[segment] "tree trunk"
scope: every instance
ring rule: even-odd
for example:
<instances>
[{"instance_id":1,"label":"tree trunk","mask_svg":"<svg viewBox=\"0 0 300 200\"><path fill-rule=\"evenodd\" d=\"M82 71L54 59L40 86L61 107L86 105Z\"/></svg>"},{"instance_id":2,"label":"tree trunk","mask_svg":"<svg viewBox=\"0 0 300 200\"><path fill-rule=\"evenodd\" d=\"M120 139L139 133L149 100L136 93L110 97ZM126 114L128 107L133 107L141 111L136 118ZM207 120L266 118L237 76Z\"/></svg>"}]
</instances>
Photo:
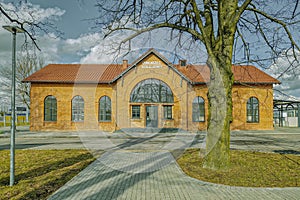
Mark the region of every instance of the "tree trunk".
<instances>
[{"instance_id":1,"label":"tree trunk","mask_svg":"<svg viewBox=\"0 0 300 200\"><path fill-rule=\"evenodd\" d=\"M210 40L206 45L208 52L208 57L207 64L210 69L210 81L208 85L208 108L209 112L208 117L208 122L206 144L206 153L203 167L215 170L225 169L229 167L230 161L229 151L230 147L230 124L232 121L232 86L234 82L234 79L232 71L232 57L234 38L236 31L236 26L237 20L235 20L236 12L238 9L238 1L236 0L231 1L221 0L218 4L218 25L219 25L216 39L212 41Z\"/></svg>"},{"instance_id":2,"label":"tree trunk","mask_svg":"<svg viewBox=\"0 0 300 200\"><path fill-rule=\"evenodd\" d=\"M230 158L229 154L230 142L230 124L232 120L232 99L231 90L232 92L233 77L231 67L231 62L221 62L221 60L216 57L210 56L207 63L211 70L210 81L208 87L208 93L209 109L207 133L206 144L206 152L204 164L203 168L215 169L213 170L225 169L229 167Z\"/></svg>"}]
</instances>

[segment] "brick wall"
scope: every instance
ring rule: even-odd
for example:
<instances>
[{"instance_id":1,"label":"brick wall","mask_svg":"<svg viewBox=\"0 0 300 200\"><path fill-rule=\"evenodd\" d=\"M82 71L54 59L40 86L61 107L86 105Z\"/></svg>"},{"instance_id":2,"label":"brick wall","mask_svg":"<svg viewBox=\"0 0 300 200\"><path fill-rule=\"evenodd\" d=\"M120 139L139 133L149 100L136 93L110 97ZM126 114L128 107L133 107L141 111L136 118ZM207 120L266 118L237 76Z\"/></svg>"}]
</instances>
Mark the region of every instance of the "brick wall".
<instances>
[{"instance_id":1,"label":"brick wall","mask_svg":"<svg viewBox=\"0 0 300 200\"><path fill-rule=\"evenodd\" d=\"M56 83L50 84L36 83L32 83L31 92L31 130L82 130L80 129L112 131L122 128L126 128L145 127L145 112L146 106L151 105L158 106L158 126L168 128L174 127L189 130L206 130L208 113L207 86L203 85L192 86L182 77L154 55L148 55L144 60L118 80L115 84L60 84ZM233 102L233 121L231 125L231 129L252 130L273 129L273 94L272 85L234 85L232 94ZM151 78L161 80L171 88L174 98L174 103L167 105L172 105L173 120L164 120L162 111L164 103L130 103L130 97L131 91L139 82ZM85 115L84 122L71 122L71 99L77 95L82 96L85 102L84 111ZM98 122L99 98L105 95L111 97L112 109L112 120L108 122ZM57 122L44 122L44 100L48 95L52 95L56 97L57 101ZM247 100L251 97L256 97L259 101L259 107L260 119L258 123L246 123L246 106ZM192 122L192 106L193 98L200 96L205 100L205 122ZM131 119L131 105L141 105L140 119Z\"/></svg>"}]
</instances>

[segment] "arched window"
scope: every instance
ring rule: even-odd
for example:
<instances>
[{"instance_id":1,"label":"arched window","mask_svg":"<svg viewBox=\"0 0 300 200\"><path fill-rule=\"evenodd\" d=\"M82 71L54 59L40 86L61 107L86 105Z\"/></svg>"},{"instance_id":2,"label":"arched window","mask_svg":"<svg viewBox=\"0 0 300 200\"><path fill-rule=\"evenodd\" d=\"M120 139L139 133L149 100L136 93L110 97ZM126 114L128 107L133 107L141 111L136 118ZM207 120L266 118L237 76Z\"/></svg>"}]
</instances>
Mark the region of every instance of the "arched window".
<instances>
[{"instance_id":1,"label":"arched window","mask_svg":"<svg viewBox=\"0 0 300 200\"><path fill-rule=\"evenodd\" d=\"M256 97L252 97L248 99L247 104L247 122L254 123L259 122L259 102L257 98Z\"/></svg>"},{"instance_id":2,"label":"arched window","mask_svg":"<svg viewBox=\"0 0 300 200\"><path fill-rule=\"evenodd\" d=\"M173 103L174 101L173 94L171 90L168 85L167 85L162 81L155 79L146 79L137 84L133 90L132 90L130 98L130 102L134 102L153 103Z\"/></svg>"},{"instance_id":3,"label":"arched window","mask_svg":"<svg viewBox=\"0 0 300 200\"><path fill-rule=\"evenodd\" d=\"M195 97L192 104L192 118L194 122L204 122L205 120L205 112L204 99L202 97L198 96L199 97Z\"/></svg>"},{"instance_id":4,"label":"arched window","mask_svg":"<svg viewBox=\"0 0 300 200\"><path fill-rule=\"evenodd\" d=\"M99 121L111 121L111 100L108 96L104 96L100 98L99 103Z\"/></svg>"},{"instance_id":5,"label":"arched window","mask_svg":"<svg viewBox=\"0 0 300 200\"><path fill-rule=\"evenodd\" d=\"M55 97L53 96L47 96L44 101L44 121L57 121L57 101Z\"/></svg>"},{"instance_id":6,"label":"arched window","mask_svg":"<svg viewBox=\"0 0 300 200\"><path fill-rule=\"evenodd\" d=\"M84 99L80 96L75 96L74 98L73 96L72 103L72 121L84 121Z\"/></svg>"}]
</instances>

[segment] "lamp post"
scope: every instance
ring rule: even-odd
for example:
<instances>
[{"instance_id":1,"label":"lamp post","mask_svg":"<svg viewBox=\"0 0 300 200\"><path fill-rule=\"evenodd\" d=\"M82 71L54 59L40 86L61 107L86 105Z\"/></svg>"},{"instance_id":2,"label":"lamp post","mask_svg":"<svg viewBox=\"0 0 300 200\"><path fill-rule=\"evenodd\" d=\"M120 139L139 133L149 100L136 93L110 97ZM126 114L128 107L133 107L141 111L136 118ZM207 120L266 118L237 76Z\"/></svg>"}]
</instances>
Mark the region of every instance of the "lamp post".
<instances>
[{"instance_id":1,"label":"lamp post","mask_svg":"<svg viewBox=\"0 0 300 200\"><path fill-rule=\"evenodd\" d=\"M3 28L12 33L13 37L12 46L12 80L11 99L11 132L10 151L10 186L13 186L15 181L14 179L15 177L15 132L16 128L15 123L15 79L16 73L15 75L16 61L16 34L19 33L23 33L24 31L23 29L15 26L3 26Z\"/></svg>"}]
</instances>

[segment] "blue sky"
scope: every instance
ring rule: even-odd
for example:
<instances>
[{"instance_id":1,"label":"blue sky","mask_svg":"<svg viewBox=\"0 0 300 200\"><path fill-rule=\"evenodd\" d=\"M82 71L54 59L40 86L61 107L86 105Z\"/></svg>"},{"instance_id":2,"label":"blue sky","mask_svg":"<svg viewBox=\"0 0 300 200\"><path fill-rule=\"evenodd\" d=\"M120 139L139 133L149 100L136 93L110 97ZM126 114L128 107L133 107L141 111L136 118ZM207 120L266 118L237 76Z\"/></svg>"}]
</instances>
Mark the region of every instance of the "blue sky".
<instances>
[{"instance_id":1,"label":"blue sky","mask_svg":"<svg viewBox=\"0 0 300 200\"><path fill-rule=\"evenodd\" d=\"M99 27L95 27L92 18L97 17L99 13L95 5L95 0L28 0L24 7L23 12L30 10L39 13L39 17L41 21L49 19L52 19L57 28L64 33L59 38L57 32L49 32L48 35L42 34L38 36L38 45L43 50L37 54L44 58L45 64L52 63L107 63L116 62L116 56L118 61L122 59L122 55L115 55L113 49L120 40L125 37L123 33L118 33L108 40L103 40L103 35ZM135 39L132 43L133 53L129 58L129 62L134 59L143 51L149 48L155 48L167 52L174 53L174 42L167 39L165 30L160 30L151 33L151 37L146 36ZM0 67L11 66L11 34L0 27ZM206 53L202 46L198 44L193 44L193 50L185 50L185 46L175 52L183 59L187 59L189 63L203 63L206 59ZM290 94L296 96L300 97L300 75L299 68L290 73L295 74L295 77L287 76L288 83L283 84L280 88ZM19 0L12 1L6 0L0 0L0 3L11 8L17 8ZM280 66L277 65L267 72L277 77L276 70L287 63L284 61L280 60ZM24 37L18 34L18 50L24 42ZM6 25L7 23L0 15L0 26ZM170 60L172 62L173 58L166 55ZM299 35L297 35L296 39L300 39ZM13 1L14 5L11 4Z\"/></svg>"},{"instance_id":2,"label":"blue sky","mask_svg":"<svg viewBox=\"0 0 300 200\"><path fill-rule=\"evenodd\" d=\"M65 10L65 14L61 18L61 20L57 20L56 24L59 30L61 30L64 34L63 38L77 38L84 34L95 32L97 30L92 30L93 21L91 19L98 15L97 8L94 6L95 2L86 0L30 0L34 4L40 5L42 8L57 7L63 10Z\"/></svg>"}]
</instances>

